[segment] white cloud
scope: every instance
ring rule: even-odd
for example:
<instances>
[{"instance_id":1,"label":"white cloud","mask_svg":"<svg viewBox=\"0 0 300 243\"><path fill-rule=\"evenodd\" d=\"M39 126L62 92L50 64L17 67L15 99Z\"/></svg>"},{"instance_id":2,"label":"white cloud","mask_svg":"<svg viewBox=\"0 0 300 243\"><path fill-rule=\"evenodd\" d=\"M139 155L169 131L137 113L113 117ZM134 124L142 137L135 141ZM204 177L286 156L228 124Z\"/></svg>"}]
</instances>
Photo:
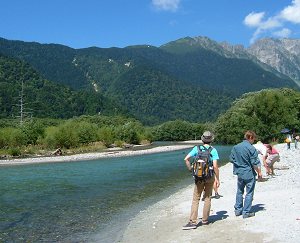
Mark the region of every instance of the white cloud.
<instances>
[{"instance_id":1,"label":"white cloud","mask_svg":"<svg viewBox=\"0 0 300 243\"><path fill-rule=\"evenodd\" d=\"M283 9L278 15L275 15L265 19L265 12L257 12L259 13L252 12L246 16L243 22L247 26L256 28L251 38L250 43L252 43L263 34L268 34L272 36L282 37L286 37L290 36L293 32L289 29L283 27L288 22L295 24L300 24L300 0L293 0L291 4Z\"/></svg>"},{"instance_id":2,"label":"white cloud","mask_svg":"<svg viewBox=\"0 0 300 243\"><path fill-rule=\"evenodd\" d=\"M291 30L286 28L284 28L278 31L276 31L272 34L275 36L282 38L288 38L290 36L291 32Z\"/></svg>"},{"instance_id":3,"label":"white cloud","mask_svg":"<svg viewBox=\"0 0 300 243\"><path fill-rule=\"evenodd\" d=\"M244 24L248 26L249 27L256 27L257 29L266 30L271 29L282 26L282 24L278 17L271 17L265 20L263 19L265 15L265 12L255 13L253 12L251 13L245 17L244 22Z\"/></svg>"},{"instance_id":4,"label":"white cloud","mask_svg":"<svg viewBox=\"0 0 300 243\"><path fill-rule=\"evenodd\" d=\"M176 12L179 7L180 1L182 0L152 0L152 4L156 9L161 10L167 11L171 11Z\"/></svg>"},{"instance_id":5,"label":"white cloud","mask_svg":"<svg viewBox=\"0 0 300 243\"><path fill-rule=\"evenodd\" d=\"M273 29L279 27L281 27L283 23L275 16L275 17L268 18L266 21L262 22L260 26L258 27L263 30L268 30Z\"/></svg>"},{"instance_id":6,"label":"white cloud","mask_svg":"<svg viewBox=\"0 0 300 243\"><path fill-rule=\"evenodd\" d=\"M262 32L263 31L259 28L257 29L256 30L252 36L250 40L250 44L253 44L255 41L259 36Z\"/></svg>"},{"instance_id":7,"label":"white cloud","mask_svg":"<svg viewBox=\"0 0 300 243\"><path fill-rule=\"evenodd\" d=\"M262 15L249 15L245 18L244 23L246 25L250 27L255 27L256 29L250 40L251 45L261 34L262 34L268 31L270 31L280 27L282 27L282 22L275 16L276 17L271 17L265 20L263 19L264 15L265 14L259 13Z\"/></svg>"},{"instance_id":8,"label":"white cloud","mask_svg":"<svg viewBox=\"0 0 300 243\"><path fill-rule=\"evenodd\" d=\"M257 13L253 12L251 13L245 17L244 22L244 24L250 27L256 27L260 25L265 14L264 12Z\"/></svg>"},{"instance_id":9,"label":"white cloud","mask_svg":"<svg viewBox=\"0 0 300 243\"><path fill-rule=\"evenodd\" d=\"M292 4L289 6L288 6L281 11L280 16L282 19L296 24L300 24L300 0L293 0Z\"/></svg>"}]
</instances>

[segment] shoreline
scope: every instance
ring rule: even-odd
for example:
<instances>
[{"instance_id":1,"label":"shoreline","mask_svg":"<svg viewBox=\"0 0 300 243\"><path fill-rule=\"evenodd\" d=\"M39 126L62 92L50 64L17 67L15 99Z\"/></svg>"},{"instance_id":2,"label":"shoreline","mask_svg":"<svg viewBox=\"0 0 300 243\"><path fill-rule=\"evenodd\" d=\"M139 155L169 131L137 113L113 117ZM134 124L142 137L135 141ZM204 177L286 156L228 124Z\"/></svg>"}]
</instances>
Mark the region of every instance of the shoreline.
<instances>
[{"instance_id":1,"label":"shoreline","mask_svg":"<svg viewBox=\"0 0 300 243\"><path fill-rule=\"evenodd\" d=\"M8 159L0 160L0 167L3 166L24 165L29 164L48 163L69 162L90 160L94 160L106 158L119 157L132 156L148 154L165 152L179 150L193 147L199 141L195 140L190 141L186 141L180 142L176 145L167 145L150 148L148 148L136 150L131 149L125 150L110 150L108 149L104 151L98 152L86 153L69 155L55 156L45 156L37 157Z\"/></svg>"},{"instance_id":2,"label":"shoreline","mask_svg":"<svg viewBox=\"0 0 300 243\"><path fill-rule=\"evenodd\" d=\"M118 242L126 243L133 242L196 242L218 242L240 242L244 243L249 242L296 242L300 235L299 229L300 225L300 189L298 186L300 183L299 172L300 174L300 150L293 149L287 150L285 144L279 144L275 146L280 153L281 161L274 164L276 176L268 178L265 175L265 170L263 166L262 169L265 180L262 182L257 182L252 206L252 210L256 213L255 217L244 219L241 217L235 217L233 205L234 207L236 188L236 177L232 173L232 165L229 163L220 168L220 178L221 184L219 190L219 194L223 196L219 199L212 198L211 214L209 219L210 224L205 226L200 226L194 230L182 230L181 227L188 222L192 198L193 184L156 203L141 211L133 218L129 222L121 238ZM202 216L203 201L200 201L199 208L199 217Z\"/></svg>"}]
</instances>

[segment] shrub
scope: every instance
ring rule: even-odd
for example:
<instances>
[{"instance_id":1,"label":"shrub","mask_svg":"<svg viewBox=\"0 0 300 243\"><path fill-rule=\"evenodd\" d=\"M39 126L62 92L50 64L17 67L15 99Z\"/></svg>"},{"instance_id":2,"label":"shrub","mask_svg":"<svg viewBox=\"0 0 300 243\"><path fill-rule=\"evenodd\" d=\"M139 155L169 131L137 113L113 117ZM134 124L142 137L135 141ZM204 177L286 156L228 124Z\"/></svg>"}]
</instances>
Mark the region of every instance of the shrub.
<instances>
[{"instance_id":1,"label":"shrub","mask_svg":"<svg viewBox=\"0 0 300 243\"><path fill-rule=\"evenodd\" d=\"M98 136L97 131L97 126L94 124L93 124L86 122L81 122L75 126L75 133L77 133L79 143L81 144L85 144L97 141Z\"/></svg>"},{"instance_id":2,"label":"shrub","mask_svg":"<svg viewBox=\"0 0 300 243\"><path fill-rule=\"evenodd\" d=\"M19 129L17 128L8 127L0 129L0 148L10 147L9 148L15 147L19 147L26 144L27 143L26 138L26 137L23 132Z\"/></svg>"},{"instance_id":3,"label":"shrub","mask_svg":"<svg viewBox=\"0 0 300 243\"><path fill-rule=\"evenodd\" d=\"M8 150L8 154L12 156L20 156L21 154L21 150L19 148L15 147L16 148L11 148Z\"/></svg>"},{"instance_id":4,"label":"shrub","mask_svg":"<svg viewBox=\"0 0 300 243\"><path fill-rule=\"evenodd\" d=\"M46 147L52 148L56 148L58 143L57 142L55 137L57 132L58 132L58 128L53 126L52 126L45 128L45 135L44 139L41 139L40 143Z\"/></svg>"},{"instance_id":5,"label":"shrub","mask_svg":"<svg viewBox=\"0 0 300 243\"><path fill-rule=\"evenodd\" d=\"M44 133L45 129L41 122L37 121L29 121L31 122L26 122L21 128L21 129L25 136L27 145L28 144L37 144L37 141L39 137L44 137Z\"/></svg>"},{"instance_id":6,"label":"shrub","mask_svg":"<svg viewBox=\"0 0 300 243\"><path fill-rule=\"evenodd\" d=\"M77 147L79 144L79 138L73 123L71 122L67 122L67 123L60 125L54 135L56 146L57 147L62 147L66 148Z\"/></svg>"},{"instance_id":7,"label":"shrub","mask_svg":"<svg viewBox=\"0 0 300 243\"><path fill-rule=\"evenodd\" d=\"M103 127L98 130L98 134L99 140L103 142L106 147L107 147L112 144L113 144L114 140L115 140L114 133L114 129L113 129L110 127Z\"/></svg>"}]
</instances>

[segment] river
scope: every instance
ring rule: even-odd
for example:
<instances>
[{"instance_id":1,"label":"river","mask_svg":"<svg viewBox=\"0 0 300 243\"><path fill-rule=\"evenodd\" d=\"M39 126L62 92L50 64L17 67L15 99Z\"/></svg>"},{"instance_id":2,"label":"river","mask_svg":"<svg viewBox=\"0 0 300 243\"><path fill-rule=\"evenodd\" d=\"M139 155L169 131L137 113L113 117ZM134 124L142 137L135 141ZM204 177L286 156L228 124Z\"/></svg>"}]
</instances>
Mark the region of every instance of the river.
<instances>
[{"instance_id":1,"label":"river","mask_svg":"<svg viewBox=\"0 0 300 243\"><path fill-rule=\"evenodd\" d=\"M102 159L85 161L40 164L5 167L0 167L0 205L1 209L0 216L0 242L89 242L95 235L100 242L112 242L120 236L129 219L148 206L166 197L193 182L192 177L186 169L183 159L190 149L127 157ZM221 165L227 162L231 146L215 146L219 152Z\"/></svg>"}]
</instances>

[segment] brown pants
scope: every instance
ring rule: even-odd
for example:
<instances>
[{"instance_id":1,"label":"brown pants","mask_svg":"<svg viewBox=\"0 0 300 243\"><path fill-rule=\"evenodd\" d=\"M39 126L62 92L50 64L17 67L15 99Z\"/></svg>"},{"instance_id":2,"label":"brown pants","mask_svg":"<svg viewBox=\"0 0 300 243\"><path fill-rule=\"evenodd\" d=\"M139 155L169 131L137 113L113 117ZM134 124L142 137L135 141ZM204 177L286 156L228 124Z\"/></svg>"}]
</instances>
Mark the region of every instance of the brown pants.
<instances>
[{"instance_id":1,"label":"brown pants","mask_svg":"<svg viewBox=\"0 0 300 243\"><path fill-rule=\"evenodd\" d=\"M201 197L202 192L204 191L204 199L205 197L204 203L202 219L202 222L207 222L210 213L211 203L211 198L213 187L214 181L214 177L211 178L205 181L199 181L195 184L191 209L190 221L193 223L197 223L198 215L199 202Z\"/></svg>"}]
</instances>

